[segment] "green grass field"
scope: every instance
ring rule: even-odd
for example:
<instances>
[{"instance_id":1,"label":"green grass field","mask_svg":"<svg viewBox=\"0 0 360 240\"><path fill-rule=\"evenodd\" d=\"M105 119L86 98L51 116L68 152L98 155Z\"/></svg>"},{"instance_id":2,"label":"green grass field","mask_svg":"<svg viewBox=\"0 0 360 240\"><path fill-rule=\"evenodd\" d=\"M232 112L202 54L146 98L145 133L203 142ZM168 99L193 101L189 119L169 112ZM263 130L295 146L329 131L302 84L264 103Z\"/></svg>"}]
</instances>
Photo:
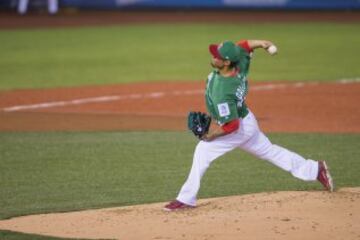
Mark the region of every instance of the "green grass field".
<instances>
[{"instance_id":1,"label":"green grass field","mask_svg":"<svg viewBox=\"0 0 360 240\"><path fill-rule=\"evenodd\" d=\"M130 205L151 202L167 201L173 199L186 178L191 165L193 151L197 140L188 133L178 132L87 132L81 133L0 133L0 156L1 160L0 173L0 196L1 218L45 212L78 210L83 209ZM257 192L281 190L309 190L322 189L319 183L307 183L297 180L287 173L278 169L239 150L235 150L214 163L205 176L199 197L204 198ZM338 187L360 186L360 165L357 158L360 153L360 135L302 134L269 134L273 142L294 150L307 157L315 159L327 159Z\"/></svg>"},{"instance_id":2,"label":"green grass field","mask_svg":"<svg viewBox=\"0 0 360 240\"><path fill-rule=\"evenodd\" d=\"M360 26L356 24L315 23L307 24L294 24L209 25L199 24L153 25L56 29L0 31L0 89L39 88L135 82L197 80L205 78L210 69L207 45L212 42L219 42L225 39L234 40L241 38L263 38L272 40L279 46L280 54L273 58L261 51L255 54L252 65L251 78L257 81L286 80L291 81L330 81L346 78L358 78L360 74L358 55L360 48ZM196 141L189 133L181 132L80 132L18 133L0 132L0 219L30 214L129 205L170 200L174 198L188 174ZM278 190L318 190L322 187L317 183L306 183L295 179L287 173L280 170L239 150L235 150L214 163L204 177L199 197L203 198ZM269 134L270 138L276 143L292 149L309 158L329 160L337 187L360 186L360 164L358 160L360 153L360 134ZM0 239L55 239L44 237L0 231Z\"/></svg>"},{"instance_id":3,"label":"green grass field","mask_svg":"<svg viewBox=\"0 0 360 240\"><path fill-rule=\"evenodd\" d=\"M184 80L201 80L206 77L210 69L210 58L207 47L209 43L220 42L227 39L235 41L244 38L254 39L258 38L271 40L279 46L279 55L274 58L263 51L257 51L252 65L251 78L257 81L277 80L302 81L324 81L359 77L360 73L356 53L360 52L360 25L354 24L319 23L303 24L272 24L229 24L225 25L203 24L141 25L135 26L97 27L67 29L43 30L22 30L0 31L1 42L0 47L1 56L0 61L0 89L27 88L35 88L131 82L169 80L173 81Z\"/></svg>"},{"instance_id":4,"label":"green grass field","mask_svg":"<svg viewBox=\"0 0 360 240\"><path fill-rule=\"evenodd\" d=\"M45 236L29 234L24 234L8 231L0 231L0 239L13 240L60 240L60 239L64 240L66 238L58 238ZM81 240L79 239L78 239L76 240Z\"/></svg>"}]
</instances>

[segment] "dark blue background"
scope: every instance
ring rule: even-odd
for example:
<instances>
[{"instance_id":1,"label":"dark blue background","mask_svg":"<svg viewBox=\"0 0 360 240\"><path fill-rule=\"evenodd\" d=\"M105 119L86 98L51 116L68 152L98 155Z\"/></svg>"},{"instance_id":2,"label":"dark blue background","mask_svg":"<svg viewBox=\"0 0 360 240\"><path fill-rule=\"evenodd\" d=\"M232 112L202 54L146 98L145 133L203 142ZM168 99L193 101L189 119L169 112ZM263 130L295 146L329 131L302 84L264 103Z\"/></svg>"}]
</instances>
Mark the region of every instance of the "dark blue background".
<instances>
[{"instance_id":1,"label":"dark blue background","mask_svg":"<svg viewBox=\"0 0 360 240\"><path fill-rule=\"evenodd\" d=\"M340 9L344 10L349 9L360 9L360 1L356 0L295 0L281 1L277 2L276 0L269 1L259 0L238 0L236 5L226 5L223 0L59 0L60 7L73 7L80 8L101 9L124 8L211 8L238 9L245 8L258 9L292 9L307 10L316 9L333 10ZM17 0L0 0L0 7L5 8L12 8L16 6ZM30 0L30 4L46 4L46 0ZM279 4L279 2L283 2L283 4Z\"/></svg>"}]
</instances>

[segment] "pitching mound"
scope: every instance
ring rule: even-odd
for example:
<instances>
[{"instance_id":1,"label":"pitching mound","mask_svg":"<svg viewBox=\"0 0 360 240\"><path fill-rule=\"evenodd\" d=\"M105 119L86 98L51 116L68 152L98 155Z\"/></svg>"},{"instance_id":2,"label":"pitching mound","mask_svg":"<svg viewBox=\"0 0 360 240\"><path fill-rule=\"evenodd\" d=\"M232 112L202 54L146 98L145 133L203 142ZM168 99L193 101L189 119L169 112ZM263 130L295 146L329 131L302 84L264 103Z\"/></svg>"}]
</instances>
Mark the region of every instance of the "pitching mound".
<instances>
[{"instance_id":1,"label":"pitching mound","mask_svg":"<svg viewBox=\"0 0 360 240\"><path fill-rule=\"evenodd\" d=\"M300 239L348 239L360 239L360 188L345 188L333 193L320 191L312 192L283 192L263 193L229 197L216 198L200 200L197 208L174 212L166 212L162 210L164 203L157 203L153 204L65 213L48 214L20 217L8 220L0 221L0 229L62 237L94 239L125 239L129 240L148 239L236 239Z\"/></svg>"}]
</instances>

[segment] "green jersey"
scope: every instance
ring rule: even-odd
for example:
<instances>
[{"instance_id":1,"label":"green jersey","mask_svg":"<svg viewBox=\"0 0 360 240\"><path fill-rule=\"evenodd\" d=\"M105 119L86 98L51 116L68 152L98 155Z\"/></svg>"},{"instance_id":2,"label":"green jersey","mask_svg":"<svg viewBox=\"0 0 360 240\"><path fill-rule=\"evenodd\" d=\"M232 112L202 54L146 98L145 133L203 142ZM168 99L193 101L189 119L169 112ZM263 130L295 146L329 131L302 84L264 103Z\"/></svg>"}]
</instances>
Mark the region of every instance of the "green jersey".
<instances>
[{"instance_id":1,"label":"green jersey","mask_svg":"<svg viewBox=\"0 0 360 240\"><path fill-rule=\"evenodd\" d=\"M247 78L250 62L250 55L242 48L241 55L238 67L240 71L234 76L228 77L224 77L216 70L209 74L206 84L205 99L208 112L220 125L222 125L235 119L245 117L248 113L248 109L245 102L246 96L248 92L248 83Z\"/></svg>"}]
</instances>

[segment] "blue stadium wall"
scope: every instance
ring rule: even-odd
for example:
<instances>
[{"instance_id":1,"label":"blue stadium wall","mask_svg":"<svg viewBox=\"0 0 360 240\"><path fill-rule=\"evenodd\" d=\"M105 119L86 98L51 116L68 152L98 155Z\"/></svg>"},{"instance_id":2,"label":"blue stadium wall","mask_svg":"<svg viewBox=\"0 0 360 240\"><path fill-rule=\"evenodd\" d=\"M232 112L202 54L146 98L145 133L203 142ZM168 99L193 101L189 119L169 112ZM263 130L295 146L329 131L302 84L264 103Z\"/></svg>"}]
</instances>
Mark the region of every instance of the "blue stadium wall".
<instances>
[{"instance_id":1,"label":"blue stadium wall","mask_svg":"<svg viewBox=\"0 0 360 240\"><path fill-rule=\"evenodd\" d=\"M295 9L304 10L318 9L331 10L349 10L353 9L357 10L360 9L360 0L59 0L60 6L65 7L71 7L89 9L109 9L146 8L209 8L236 9L240 9L244 8L249 9L290 9L297 10ZM0 0L0 7L15 7L17 0ZM30 0L30 2L35 1L39 2L41 0Z\"/></svg>"}]
</instances>

